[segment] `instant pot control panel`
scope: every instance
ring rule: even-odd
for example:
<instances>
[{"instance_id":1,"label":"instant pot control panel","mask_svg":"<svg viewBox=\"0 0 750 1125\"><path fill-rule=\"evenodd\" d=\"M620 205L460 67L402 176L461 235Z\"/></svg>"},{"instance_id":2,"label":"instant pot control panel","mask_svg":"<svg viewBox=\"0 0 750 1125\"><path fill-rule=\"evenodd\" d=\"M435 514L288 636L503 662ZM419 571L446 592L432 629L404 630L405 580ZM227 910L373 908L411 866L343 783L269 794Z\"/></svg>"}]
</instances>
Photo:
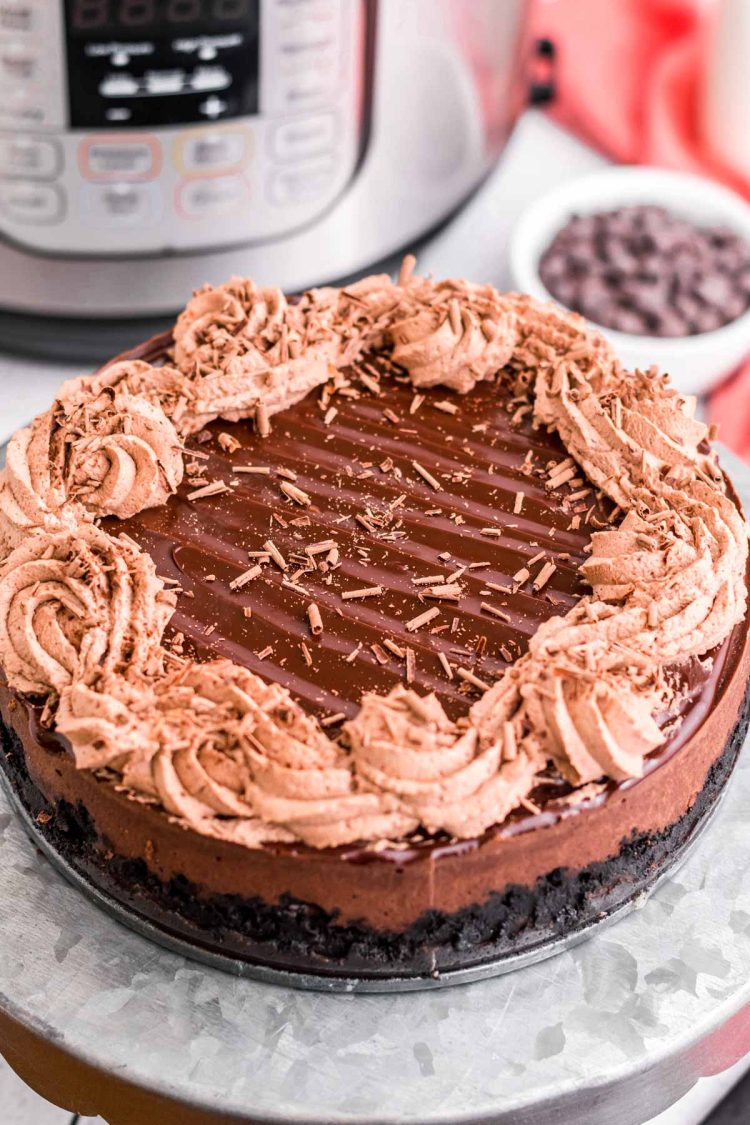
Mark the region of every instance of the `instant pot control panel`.
<instances>
[{"instance_id":1,"label":"instant pot control panel","mask_svg":"<svg viewBox=\"0 0 750 1125\"><path fill-rule=\"evenodd\" d=\"M305 226L327 209L353 176L362 143L366 30L365 0L63 0L0 0L0 237L45 254L112 256L190 251L271 240Z\"/></svg>"}]
</instances>

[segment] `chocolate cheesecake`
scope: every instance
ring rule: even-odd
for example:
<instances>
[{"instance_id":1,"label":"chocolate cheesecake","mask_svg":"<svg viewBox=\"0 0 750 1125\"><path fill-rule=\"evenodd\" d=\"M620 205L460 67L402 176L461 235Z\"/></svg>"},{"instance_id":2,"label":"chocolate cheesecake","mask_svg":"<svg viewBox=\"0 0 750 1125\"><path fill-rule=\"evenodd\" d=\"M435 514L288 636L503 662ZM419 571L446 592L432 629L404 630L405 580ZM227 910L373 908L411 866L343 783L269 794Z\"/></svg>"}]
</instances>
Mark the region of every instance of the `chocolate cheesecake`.
<instances>
[{"instance_id":1,"label":"chocolate cheesecake","mask_svg":"<svg viewBox=\"0 0 750 1125\"><path fill-rule=\"evenodd\" d=\"M5 775L51 845L98 889L168 933L251 964L329 976L427 977L532 950L574 934L641 894L682 855L724 789L748 725L747 536L736 497L710 450L708 432L661 374L623 371L607 346L579 317L486 287L414 278L407 266L396 283L376 276L345 290L313 290L294 303L239 279L195 295L169 334L62 388L50 411L12 439L0 489L0 689Z\"/></svg>"}]
</instances>

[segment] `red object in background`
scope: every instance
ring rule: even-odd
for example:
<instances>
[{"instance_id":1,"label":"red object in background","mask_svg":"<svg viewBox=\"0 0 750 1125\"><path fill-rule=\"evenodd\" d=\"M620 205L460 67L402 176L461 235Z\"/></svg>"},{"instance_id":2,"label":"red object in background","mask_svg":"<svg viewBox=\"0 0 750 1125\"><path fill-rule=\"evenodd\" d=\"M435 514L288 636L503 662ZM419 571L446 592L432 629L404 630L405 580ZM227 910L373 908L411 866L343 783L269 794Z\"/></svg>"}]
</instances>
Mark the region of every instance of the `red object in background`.
<instances>
[{"instance_id":1,"label":"red object in background","mask_svg":"<svg viewBox=\"0 0 750 1125\"><path fill-rule=\"evenodd\" d=\"M750 199L750 181L718 162L703 145L698 131L696 106L701 78L703 49L708 25L716 6L714 0L537 0L534 17L536 34L551 38L557 47L557 98L550 115L619 162L651 164L703 173L724 182Z\"/></svg>"},{"instance_id":2,"label":"red object in background","mask_svg":"<svg viewBox=\"0 0 750 1125\"><path fill-rule=\"evenodd\" d=\"M702 173L725 183L750 199L750 182L714 159L702 143L698 132L696 106L699 93L706 33L716 0L537 0L534 16L535 34L552 39L557 50L556 75L557 98L549 113L563 125L619 162L650 164ZM750 362L708 398L709 420L720 423L721 440L750 461Z\"/></svg>"},{"instance_id":3,"label":"red object in background","mask_svg":"<svg viewBox=\"0 0 750 1125\"><path fill-rule=\"evenodd\" d=\"M740 369L727 381L711 393L707 405L708 420L719 425L719 439L744 459L750 462L750 361L746 361Z\"/></svg>"}]
</instances>

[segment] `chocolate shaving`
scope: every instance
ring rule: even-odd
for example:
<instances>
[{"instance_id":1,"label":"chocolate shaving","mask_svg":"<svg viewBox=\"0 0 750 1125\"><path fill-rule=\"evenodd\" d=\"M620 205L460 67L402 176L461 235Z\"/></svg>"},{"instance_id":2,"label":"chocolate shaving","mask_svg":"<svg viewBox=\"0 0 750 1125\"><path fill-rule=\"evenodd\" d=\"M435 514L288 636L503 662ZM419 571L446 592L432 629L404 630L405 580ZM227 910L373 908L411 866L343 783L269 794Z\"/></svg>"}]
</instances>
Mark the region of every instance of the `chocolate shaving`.
<instances>
[{"instance_id":1,"label":"chocolate shaving","mask_svg":"<svg viewBox=\"0 0 750 1125\"><path fill-rule=\"evenodd\" d=\"M221 448L226 452L231 454L241 447L239 441L227 432L220 432L218 436L218 442Z\"/></svg>"},{"instance_id":2,"label":"chocolate shaving","mask_svg":"<svg viewBox=\"0 0 750 1125\"><path fill-rule=\"evenodd\" d=\"M456 670L458 675L462 680L484 692L490 690L490 685L478 677L469 669L459 666Z\"/></svg>"},{"instance_id":3,"label":"chocolate shaving","mask_svg":"<svg viewBox=\"0 0 750 1125\"><path fill-rule=\"evenodd\" d=\"M405 627L408 632L413 632L433 620L439 615L440 611L436 606L418 615L407 622Z\"/></svg>"},{"instance_id":4,"label":"chocolate shaving","mask_svg":"<svg viewBox=\"0 0 750 1125\"><path fill-rule=\"evenodd\" d=\"M457 600L461 597L462 589L460 585L456 583L447 583L431 586L424 592L424 596L433 598L451 600Z\"/></svg>"},{"instance_id":5,"label":"chocolate shaving","mask_svg":"<svg viewBox=\"0 0 750 1125\"><path fill-rule=\"evenodd\" d=\"M228 487L224 481L216 480L187 494L187 499L193 501L202 498L216 496L228 491Z\"/></svg>"},{"instance_id":6,"label":"chocolate shaving","mask_svg":"<svg viewBox=\"0 0 750 1125\"><path fill-rule=\"evenodd\" d=\"M337 547L337 543L332 539L321 541L305 546L304 550L306 555L313 556L323 553L328 553Z\"/></svg>"},{"instance_id":7,"label":"chocolate shaving","mask_svg":"<svg viewBox=\"0 0 750 1125\"><path fill-rule=\"evenodd\" d=\"M346 716L344 712L339 712L326 717L320 720L320 725L325 728L340 723L345 720Z\"/></svg>"},{"instance_id":8,"label":"chocolate shaving","mask_svg":"<svg viewBox=\"0 0 750 1125\"><path fill-rule=\"evenodd\" d=\"M480 605L481 610L498 618L506 622L510 622L511 618L509 614L489 603L482 601Z\"/></svg>"},{"instance_id":9,"label":"chocolate shaving","mask_svg":"<svg viewBox=\"0 0 750 1125\"><path fill-rule=\"evenodd\" d=\"M255 416L256 427L258 433L261 438L265 438L269 436L271 432L271 426L267 407L265 403L259 402L256 407Z\"/></svg>"},{"instance_id":10,"label":"chocolate shaving","mask_svg":"<svg viewBox=\"0 0 750 1125\"><path fill-rule=\"evenodd\" d=\"M277 566L284 572L287 568L287 562L284 557L276 546L273 541L269 539L263 545L265 551L267 551L270 557Z\"/></svg>"},{"instance_id":11,"label":"chocolate shaving","mask_svg":"<svg viewBox=\"0 0 750 1125\"><path fill-rule=\"evenodd\" d=\"M301 506L309 506L311 503L311 498L306 492L289 482L282 480L280 487L282 492L289 498Z\"/></svg>"},{"instance_id":12,"label":"chocolate shaving","mask_svg":"<svg viewBox=\"0 0 750 1125\"><path fill-rule=\"evenodd\" d=\"M442 491L443 489L439 481L423 466L417 460L412 460L412 465L418 473L426 482L432 488L437 491Z\"/></svg>"},{"instance_id":13,"label":"chocolate shaving","mask_svg":"<svg viewBox=\"0 0 750 1125\"><path fill-rule=\"evenodd\" d=\"M374 586L360 588L350 591L346 591L341 594L342 599L347 600L360 599L382 595L383 591L383 587L379 585L372 585Z\"/></svg>"},{"instance_id":14,"label":"chocolate shaving","mask_svg":"<svg viewBox=\"0 0 750 1125\"><path fill-rule=\"evenodd\" d=\"M307 608L307 615L311 631L314 636L319 636L323 631L323 624L320 612L318 606L314 603L310 603Z\"/></svg>"},{"instance_id":15,"label":"chocolate shaving","mask_svg":"<svg viewBox=\"0 0 750 1125\"><path fill-rule=\"evenodd\" d=\"M442 400L431 403L435 409L447 414L456 415L458 412L458 408L456 404L447 400Z\"/></svg>"},{"instance_id":16,"label":"chocolate shaving","mask_svg":"<svg viewBox=\"0 0 750 1125\"><path fill-rule=\"evenodd\" d=\"M229 582L230 589L234 590L239 589L260 575L263 572L261 566L256 564L248 569L237 577Z\"/></svg>"},{"instance_id":17,"label":"chocolate shaving","mask_svg":"<svg viewBox=\"0 0 750 1125\"><path fill-rule=\"evenodd\" d=\"M541 590L546 584L552 576L557 568L554 562L548 561L542 568L532 583L532 588L536 591Z\"/></svg>"}]
</instances>

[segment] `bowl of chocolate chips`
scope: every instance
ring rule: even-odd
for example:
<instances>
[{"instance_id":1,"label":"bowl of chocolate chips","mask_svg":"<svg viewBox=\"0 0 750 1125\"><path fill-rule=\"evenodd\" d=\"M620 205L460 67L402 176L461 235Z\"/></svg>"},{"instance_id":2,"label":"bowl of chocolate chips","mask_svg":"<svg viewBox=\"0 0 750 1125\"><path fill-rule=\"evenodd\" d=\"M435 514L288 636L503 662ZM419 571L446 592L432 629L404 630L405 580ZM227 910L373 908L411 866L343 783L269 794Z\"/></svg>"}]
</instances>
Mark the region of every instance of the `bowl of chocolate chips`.
<instances>
[{"instance_id":1,"label":"bowl of chocolate chips","mask_svg":"<svg viewBox=\"0 0 750 1125\"><path fill-rule=\"evenodd\" d=\"M726 376L750 353L750 204L728 189L700 176L651 168L616 167L569 181L531 204L517 223L511 240L510 265L514 287L545 300L553 300L596 323L613 344L627 369L645 368L657 363L686 394L702 394Z\"/></svg>"}]
</instances>

